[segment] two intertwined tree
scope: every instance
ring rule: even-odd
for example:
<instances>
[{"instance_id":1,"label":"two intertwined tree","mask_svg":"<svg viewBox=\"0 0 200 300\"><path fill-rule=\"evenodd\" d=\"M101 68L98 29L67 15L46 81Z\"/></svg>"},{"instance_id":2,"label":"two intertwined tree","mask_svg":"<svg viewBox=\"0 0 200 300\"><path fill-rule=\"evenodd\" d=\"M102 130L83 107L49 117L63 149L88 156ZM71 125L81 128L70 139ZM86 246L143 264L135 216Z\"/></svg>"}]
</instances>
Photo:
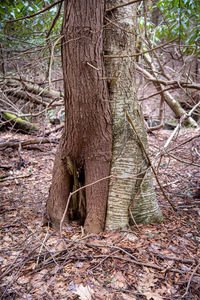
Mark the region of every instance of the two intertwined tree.
<instances>
[{"instance_id":1,"label":"two intertwined tree","mask_svg":"<svg viewBox=\"0 0 200 300\"><path fill-rule=\"evenodd\" d=\"M69 194L82 184L86 185L85 194L77 192L77 197L70 202L66 220L83 216L85 229L90 232L98 232L104 229L105 219L107 229L127 228L131 220L143 222L160 221L162 215L158 205L152 183L151 169L143 147L147 150L147 140L141 111L137 101L134 60L136 27L136 11L134 5L125 6L126 1L106 1L106 8L104 0L85 0L83 1L65 1L64 16L62 28L62 57L65 97L65 127L55 159L52 183L47 204L47 213L54 225L59 226L66 207ZM133 119L134 127L130 126ZM85 217L83 212L86 208Z\"/></svg>"}]
</instances>

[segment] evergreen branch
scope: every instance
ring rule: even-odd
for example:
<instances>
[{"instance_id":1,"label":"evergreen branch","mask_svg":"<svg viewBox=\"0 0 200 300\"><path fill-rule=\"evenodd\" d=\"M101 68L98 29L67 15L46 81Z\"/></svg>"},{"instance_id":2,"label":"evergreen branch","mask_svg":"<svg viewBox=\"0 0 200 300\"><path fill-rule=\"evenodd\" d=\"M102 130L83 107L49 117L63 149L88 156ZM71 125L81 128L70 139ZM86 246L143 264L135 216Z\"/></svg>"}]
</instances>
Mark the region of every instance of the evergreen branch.
<instances>
[{"instance_id":1,"label":"evergreen branch","mask_svg":"<svg viewBox=\"0 0 200 300\"><path fill-rule=\"evenodd\" d=\"M56 2L41 10L31 15L30 15L16 19L11 20L7 20L6 23L11 23L19 21L26 19L28 19L36 16L40 14L45 12L46 11L50 9L56 5L64 1L62 0L60 0Z\"/></svg>"}]
</instances>

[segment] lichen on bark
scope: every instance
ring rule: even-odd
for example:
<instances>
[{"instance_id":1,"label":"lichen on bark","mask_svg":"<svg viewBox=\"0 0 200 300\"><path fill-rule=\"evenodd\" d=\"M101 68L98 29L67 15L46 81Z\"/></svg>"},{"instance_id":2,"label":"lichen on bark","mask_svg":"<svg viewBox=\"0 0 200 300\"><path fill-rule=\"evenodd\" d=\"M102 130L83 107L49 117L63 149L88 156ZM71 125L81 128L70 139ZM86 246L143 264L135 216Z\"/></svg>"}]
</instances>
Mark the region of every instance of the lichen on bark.
<instances>
[{"instance_id":1,"label":"lichen on bark","mask_svg":"<svg viewBox=\"0 0 200 300\"><path fill-rule=\"evenodd\" d=\"M153 186L151 170L149 169L148 162L138 140L137 135L132 129L126 117L126 111L128 112L146 149L148 148L146 132L144 127L143 118L137 99L135 76L135 62L133 57L127 57L128 54L133 54L135 49L136 17L136 10L134 5L128 5L115 10L107 16L111 22L107 21L105 28L105 41L104 46L106 54L127 56L123 58L117 59L106 58L105 63L107 76L111 81L115 79L115 83L110 91L110 98L112 110L113 127L113 140L111 170L111 178L109 188L106 223L106 229L112 230L113 229L126 228L131 222L132 215L136 222L148 223L152 221L160 221L162 217L158 204ZM110 1L106 2L109 8L121 4L126 1ZM116 79L115 74L120 74Z\"/></svg>"}]
</instances>

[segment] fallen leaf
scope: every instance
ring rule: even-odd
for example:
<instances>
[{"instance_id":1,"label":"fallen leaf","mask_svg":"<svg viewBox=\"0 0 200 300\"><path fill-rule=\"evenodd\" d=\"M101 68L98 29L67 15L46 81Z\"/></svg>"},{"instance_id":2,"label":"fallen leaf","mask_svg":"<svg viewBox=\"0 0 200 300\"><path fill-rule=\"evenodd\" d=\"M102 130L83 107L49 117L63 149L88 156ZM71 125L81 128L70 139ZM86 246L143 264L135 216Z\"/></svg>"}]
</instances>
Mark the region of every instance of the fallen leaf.
<instances>
[{"instance_id":1,"label":"fallen leaf","mask_svg":"<svg viewBox=\"0 0 200 300\"><path fill-rule=\"evenodd\" d=\"M95 292L88 286L84 287L82 284L78 286L75 292L74 290L74 293L78 295L79 295L80 299L83 300L91 300L92 298L92 294Z\"/></svg>"}]
</instances>

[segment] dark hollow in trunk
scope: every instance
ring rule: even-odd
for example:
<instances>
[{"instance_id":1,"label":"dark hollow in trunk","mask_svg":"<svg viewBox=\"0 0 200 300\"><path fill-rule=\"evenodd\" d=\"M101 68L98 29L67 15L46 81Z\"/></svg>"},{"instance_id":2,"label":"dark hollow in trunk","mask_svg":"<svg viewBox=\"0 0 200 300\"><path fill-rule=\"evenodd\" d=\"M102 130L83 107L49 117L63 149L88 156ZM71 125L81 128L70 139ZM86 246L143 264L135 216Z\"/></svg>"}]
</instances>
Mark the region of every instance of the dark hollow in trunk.
<instances>
[{"instance_id":1,"label":"dark hollow in trunk","mask_svg":"<svg viewBox=\"0 0 200 300\"><path fill-rule=\"evenodd\" d=\"M111 114L103 61L103 40L104 0L65 0L64 16L62 28L62 58L64 82L65 100L65 125L55 159L54 165L52 182L47 203L47 215L49 216L54 227L58 227L64 211L69 193L78 188L82 184L86 185L109 175L110 169L112 139ZM86 188L85 192L86 204L86 219L84 213L85 208L84 199L84 192L79 193L71 200L67 220L77 218L85 219L84 226L87 232L99 232L103 230L105 218L108 189L108 179Z\"/></svg>"}]
</instances>

